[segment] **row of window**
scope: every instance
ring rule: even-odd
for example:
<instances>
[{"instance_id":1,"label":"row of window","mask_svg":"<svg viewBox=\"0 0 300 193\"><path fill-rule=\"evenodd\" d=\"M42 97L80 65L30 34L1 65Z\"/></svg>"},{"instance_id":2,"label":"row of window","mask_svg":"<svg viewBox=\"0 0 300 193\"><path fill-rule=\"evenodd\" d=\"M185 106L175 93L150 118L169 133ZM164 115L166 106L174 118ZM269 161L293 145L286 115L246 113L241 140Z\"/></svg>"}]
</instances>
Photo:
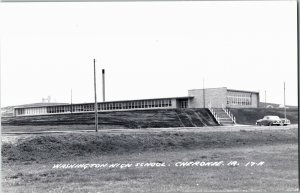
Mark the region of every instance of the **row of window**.
<instances>
[{"instance_id":1,"label":"row of window","mask_svg":"<svg viewBox=\"0 0 300 193\"><path fill-rule=\"evenodd\" d=\"M252 105L251 100L251 93L245 93L229 91L227 97L227 105L233 105L246 106L250 106Z\"/></svg>"},{"instance_id":2,"label":"row of window","mask_svg":"<svg viewBox=\"0 0 300 193\"><path fill-rule=\"evenodd\" d=\"M39 114L44 114L46 113L46 109L42 107L36 107L38 108L33 108L21 109L17 109L16 112L17 115L28 114L36 115Z\"/></svg>"},{"instance_id":3,"label":"row of window","mask_svg":"<svg viewBox=\"0 0 300 193\"><path fill-rule=\"evenodd\" d=\"M100 103L96 106L98 106L98 111L113 110L139 109L150 108L165 108L172 107L172 103L171 99L156 99L154 100L146 100L136 101L120 102ZM16 109L16 115L28 115L43 114L62 113L79 112L90 111L94 111L94 104L80 104L76 105L73 105L55 106L36 108L20 109Z\"/></svg>"},{"instance_id":4,"label":"row of window","mask_svg":"<svg viewBox=\"0 0 300 193\"><path fill-rule=\"evenodd\" d=\"M54 106L52 107L47 107L47 113L57 113L70 112L71 107L69 106Z\"/></svg>"},{"instance_id":5,"label":"row of window","mask_svg":"<svg viewBox=\"0 0 300 193\"><path fill-rule=\"evenodd\" d=\"M246 106L250 106L251 104L251 98L249 97L241 97L227 96L227 104L230 105L237 105Z\"/></svg>"},{"instance_id":6,"label":"row of window","mask_svg":"<svg viewBox=\"0 0 300 193\"><path fill-rule=\"evenodd\" d=\"M162 99L160 100L146 100L140 101L122 102L104 103L103 103L98 106L98 110L103 110L128 109L133 109L148 108L167 107L171 107L172 105L171 100L169 99Z\"/></svg>"}]
</instances>

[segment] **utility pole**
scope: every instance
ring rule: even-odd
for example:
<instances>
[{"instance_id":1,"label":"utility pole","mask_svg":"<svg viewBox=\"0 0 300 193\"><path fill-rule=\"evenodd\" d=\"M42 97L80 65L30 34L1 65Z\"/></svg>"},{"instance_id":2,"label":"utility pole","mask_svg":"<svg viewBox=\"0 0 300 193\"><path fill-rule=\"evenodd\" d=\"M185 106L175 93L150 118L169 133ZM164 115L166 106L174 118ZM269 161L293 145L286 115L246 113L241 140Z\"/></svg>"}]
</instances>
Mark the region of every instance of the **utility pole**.
<instances>
[{"instance_id":1,"label":"utility pole","mask_svg":"<svg viewBox=\"0 0 300 193\"><path fill-rule=\"evenodd\" d=\"M94 61L94 87L95 103L94 107L95 111L95 131L98 132L98 114L97 110L98 112L97 102L97 98L96 83L96 71L95 58Z\"/></svg>"},{"instance_id":2,"label":"utility pole","mask_svg":"<svg viewBox=\"0 0 300 193\"><path fill-rule=\"evenodd\" d=\"M106 70L102 69L102 91L103 97L102 95L103 99L103 102L105 102L105 71Z\"/></svg>"},{"instance_id":3,"label":"utility pole","mask_svg":"<svg viewBox=\"0 0 300 193\"><path fill-rule=\"evenodd\" d=\"M297 0L297 54L298 52L297 57L297 68L298 76L299 74L300 57L299 53L300 49L300 40L299 35L300 31L299 16L300 16L299 14L300 4L299 0ZM300 149L299 147L298 149L298 161L300 158ZM298 77L297 79L298 83L298 92L299 90L299 76ZM298 175L299 177L300 169L299 164L298 166ZM298 139L299 139L300 135L299 128L298 131ZM300 187L300 180L298 180L298 187ZM300 101L299 99L299 95L298 97L298 106ZM298 141L298 148L299 146L300 144L299 140ZM298 107L298 113L300 112ZM299 121L298 119L298 123L299 125Z\"/></svg>"},{"instance_id":4,"label":"utility pole","mask_svg":"<svg viewBox=\"0 0 300 193\"><path fill-rule=\"evenodd\" d=\"M72 87L71 89L71 102L70 109L71 115L73 110L72 107L73 109L72 102Z\"/></svg>"},{"instance_id":5,"label":"utility pole","mask_svg":"<svg viewBox=\"0 0 300 193\"><path fill-rule=\"evenodd\" d=\"M286 120L286 104L285 91L285 81L284 84L284 116Z\"/></svg>"},{"instance_id":6,"label":"utility pole","mask_svg":"<svg viewBox=\"0 0 300 193\"><path fill-rule=\"evenodd\" d=\"M205 90L204 81L204 77L203 79L203 106L205 109Z\"/></svg>"},{"instance_id":7,"label":"utility pole","mask_svg":"<svg viewBox=\"0 0 300 193\"><path fill-rule=\"evenodd\" d=\"M265 108L267 108L266 97L266 89L265 92Z\"/></svg>"}]
</instances>

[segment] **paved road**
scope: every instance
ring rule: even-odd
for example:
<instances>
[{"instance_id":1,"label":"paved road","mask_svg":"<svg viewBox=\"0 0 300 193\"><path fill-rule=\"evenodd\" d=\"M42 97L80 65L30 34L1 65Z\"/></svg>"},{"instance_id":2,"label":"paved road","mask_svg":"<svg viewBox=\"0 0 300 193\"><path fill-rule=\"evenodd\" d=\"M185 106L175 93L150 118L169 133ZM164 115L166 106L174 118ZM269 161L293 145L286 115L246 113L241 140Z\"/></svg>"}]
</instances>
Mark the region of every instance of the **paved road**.
<instances>
[{"instance_id":1,"label":"paved road","mask_svg":"<svg viewBox=\"0 0 300 193\"><path fill-rule=\"evenodd\" d=\"M167 132L171 133L176 132L229 132L240 132L241 130L246 131L270 130L286 130L291 129L298 128L297 124L293 125L285 126L253 126L245 125L225 126L203 127L190 127L168 128L158 128L136 129L107 129L99 130L99 133L112 134L117 134L115 135L124 134L140 134L147 133L151 134L152 133ZM26 138L31 137L34 135L45 135L73 133L79 133L94 132L94 130L76 130L70 131L69 129L65 131L50 131L28 132L3 132L1 138L2 143L15 143L17 140Z\"/></svg>"},{"instance_id":2,"label":"paved road","mask_svg":"<svg viewBox=\"0 0 300 193\"><path fill-rule=\"evenodd\" d=\"M161 132L165 131L166 132L178 132L182 131L187 132L219 132L238 131L243 130L247 131L256 130L274 130L272 129L280 130L285 129L298 128L298 124L292 124L294 125L284 126L263 126L243 125L223 126L201 127L187 127L165 128L154 128L132 129L99 129L98 132L101 133L128 133L132 132L136 133ZM74 131L68 130L60 130L54 131L56 130L52 130L50 131L45 131L17 132L2 132L2 135L14 135L41 134L62 133L75 133L94 132L94 130L72 130Z\"/></svg>"}]
</instances>

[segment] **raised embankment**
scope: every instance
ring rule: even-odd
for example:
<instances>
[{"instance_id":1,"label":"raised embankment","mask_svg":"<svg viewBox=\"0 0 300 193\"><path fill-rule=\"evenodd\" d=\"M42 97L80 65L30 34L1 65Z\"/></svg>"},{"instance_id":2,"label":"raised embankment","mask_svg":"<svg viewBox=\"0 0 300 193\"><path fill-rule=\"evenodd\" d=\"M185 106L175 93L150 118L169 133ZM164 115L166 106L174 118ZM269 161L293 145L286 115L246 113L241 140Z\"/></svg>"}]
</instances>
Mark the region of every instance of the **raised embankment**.
<instances>
[{"instance_id":1,"label":"raised embankment","mask_svg":"<svg viewBox=\"0 0 300 193\"><path fill-rule=\"evenodd\" d=\"M214 126L218 125L208 109L157 109L155 110L138 110L126 111L104 112L99 113L99 125L105 127L109 126L109 128L158 128L181 127L193 127ZM2 125L6 126L20 126L25 125L29 126L54 125L94 125L94 113L77 113L75 114L65 114L33 116L7 117L2 117ZM284 110L279 108L249 108L237 109L231 108L230 110L235 117L237 124L254 125L258 119L262 118L266 115L276 115L282 118L284 117ZM298 124L298 108L290 108L286 110L287 114L287 118L291 121L291 124Z\"/></svg>"},{"instance_id":2,"label":"raised embankment","mask_svg":"<svg viewBox=\"0 0 300 193\"><path fill-rule=\"evenodd\" d=\"M3 163L8 163L14 161L43 161L47 162L55 160L76 160L75 157L87 157L100 156L108 154L121 154L150 152L169 151L183 151L195 149L202 149L206 150L210 148L214 152L216 148L228 148L229 153L233 147L250 147L250 149L259 149L264 145L289 144L297 144L298 139L297 134L297 127L287 126L289 127L262 127L252 128L252 126L247 127L243 127L238 130L230 131L231 126L225 126L223 130L213 130L204 132L197 129L175 130L170 129L153 132L148 130L137 130L137 132L120 132L115 131L114 133L100 132L66 133L49 135L50 134L36 135L31 135L26 138L17 140L15 143L3 143L2 148L2 159ZM202 152L199 152L199 158L200 156Z\"/></svg>"},{"instance_id":3,"label":"raised embankment","mask_svg":"<svg viewBox=\"0 0 300 193\"><path fill-rule=\"evenodd\" d=\"M104 112L99 113L99 126L106 126L120 128L157 128L180 127L194 127L213 126L218 125L211 114L208 109L161 109L159 110L140 110L126 111ZM77 113L75 114L44 115L38 116L31 116L9 117L2 117L2 125L22 126L23 125L83 125L90 125L94 124L94 113Z\"/></svg>"},{"instance_id":4,"label":"raised embankment","mask_svg":"<svg viewBox=\"0 0 300 193\"><path fill-rule=\"evenodd\" d=\"M275 115L281 117L279 118L284 118L284 109L282 108L249 108L237 109L231 108L229 109L236 118L236 122L239 124L251 125L255 125L255 124L258 119L262 119L264 116L269 115ZM287 109L286 110L286 116L291 122L291 124L298 124L298 108L289 108Z\"/></svg>"}]
</instances>

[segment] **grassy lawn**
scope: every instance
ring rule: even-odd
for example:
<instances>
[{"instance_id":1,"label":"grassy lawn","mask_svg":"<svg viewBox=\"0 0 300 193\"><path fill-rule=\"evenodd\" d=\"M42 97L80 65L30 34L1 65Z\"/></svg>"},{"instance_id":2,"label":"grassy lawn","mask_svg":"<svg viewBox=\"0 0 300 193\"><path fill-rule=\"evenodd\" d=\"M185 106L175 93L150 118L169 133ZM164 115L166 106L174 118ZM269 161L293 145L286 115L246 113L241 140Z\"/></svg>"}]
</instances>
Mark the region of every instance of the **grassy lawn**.
<instances>
[{"instance_id":1,"label":"grassy lawn","mask_svg":"<svg viewBox=\"0 0 300 193\"><path fill-rule=\"evenodd\" d=\"M286 131L280 131L275 128L273 132L268 131L256 132L231 132L232 134L224 132L214 132L212 138L212 133L199 133L179 132L173 136L166 132L149 135L149 133L135 135L131 138L133 134L114 136L110 136L113 141L106 142L110 150L105 149L101 151L93 149L88 153L82 153L79 146L75 148L79 154L74 154L67 142L59 142L68 149L64 149L60 146L54 146L51 142L56 143L55 139L63 139L76 146L75 140L82 140L80 144L86 144L85 149L88 145L87 138L97 147L98 135L102 137L107 135L88 133L82 135L60 134L43 136L45 142L36 140L40 143L33 143L33 141L41 138L34 136L17 141L3 154L2 177L2 186L3 192L67 192L187 192L230 191L294 191L298 190L297 155L298 151L296 130ZM120 168L103 167L99 168L89 168L57 169L53 168L53 164L106 164L110 165L115 163L126 164L134 164L130 167ZM225 165L217 166L177 166L181 162L216 162L223 161ZM119 143L120 138L126 137L129 144L143 146L134 148L130 146L119 146L118 151L112 144ZM150 163L148 162L164 163L166 167L136 167L135 163ZM260 166L244 166L249 161L256 162L265 162ZM21 153L16 161L8 158L15 158L6 153ZM214 142L219 140L224 135L224 140L217 145L208 143L210 139ZM51 154L49 146L56 151L62 157L56 157ZM235 166L228 166L229 161L236 161L241 165ZM35 154L27 149L35 147L34 151L40 154ZM158 143L160 134L165 143ZM143 139L144 144L131 142ZM31 155L35 157L34 161L29 160ZM71 152L66 157L62 154L67 152ZM126 147L135 150L127 151ZM170 139L174 144L168 144ZM161 146L156 148L151 145ZM48 144L48 148L43 146ZM207 142L204 138L208 138Z\"/></svg>"}]
</instances>

